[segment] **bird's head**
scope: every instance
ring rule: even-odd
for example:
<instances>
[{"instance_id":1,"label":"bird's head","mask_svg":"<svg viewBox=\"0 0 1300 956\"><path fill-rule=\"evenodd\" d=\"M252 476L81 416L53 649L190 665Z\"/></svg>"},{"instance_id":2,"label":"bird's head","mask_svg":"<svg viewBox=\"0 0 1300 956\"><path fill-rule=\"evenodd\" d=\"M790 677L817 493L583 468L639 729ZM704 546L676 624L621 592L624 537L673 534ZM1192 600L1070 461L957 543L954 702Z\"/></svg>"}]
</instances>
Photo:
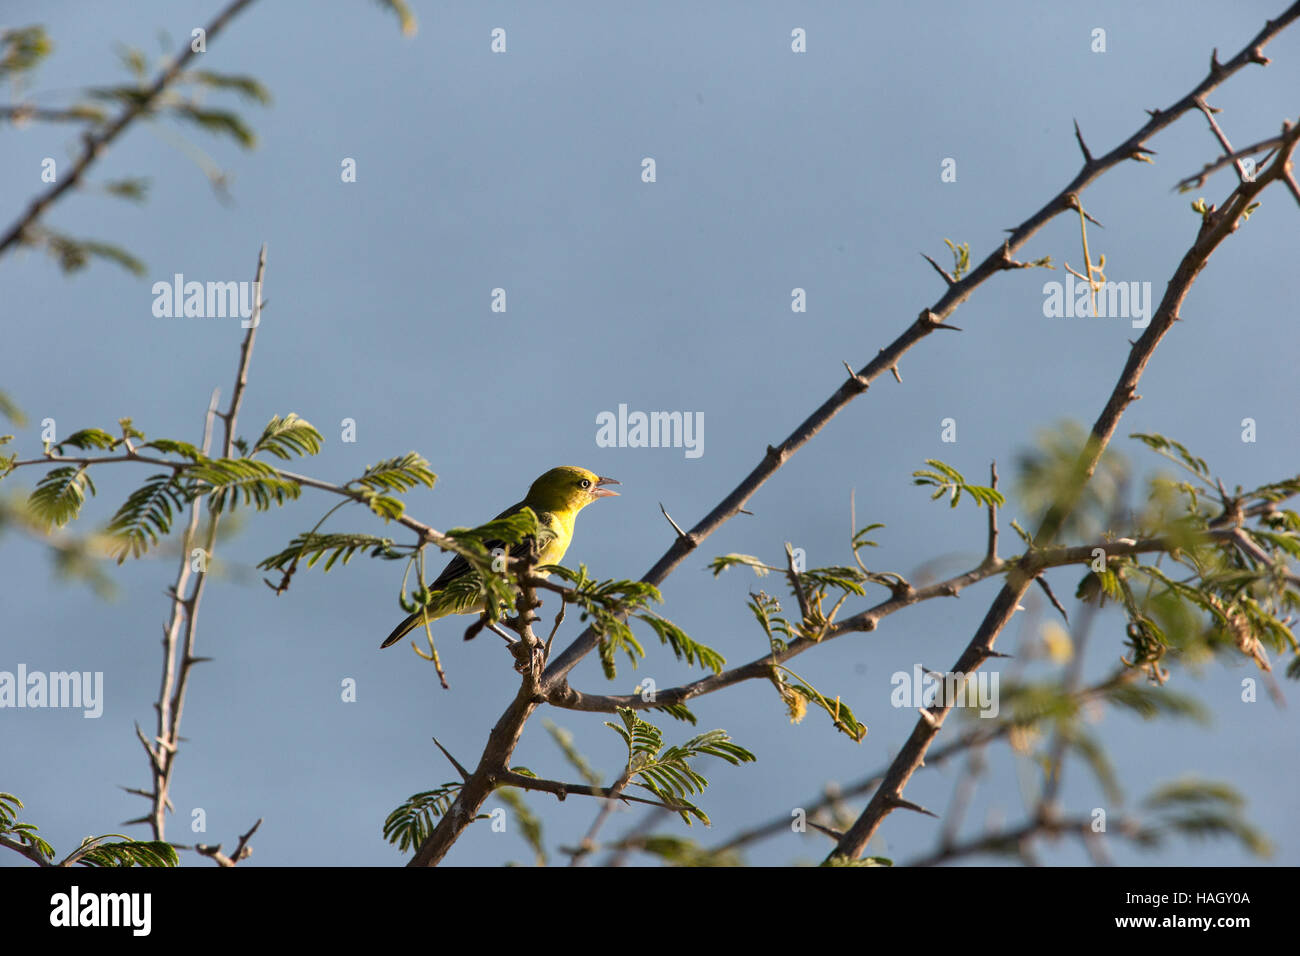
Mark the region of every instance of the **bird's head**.
<instances>
[{"instance_id":1,"label":"bird's head","mask_svg":"<svg viewBox=\"0 0 1300 956\"><path fill-rule=\"evenodd\" d=\"M586 469L573 466L561 466L550 470L535 480L529 490L526 501L536 509L551 511L577 511L601 497L615 496L619 493L602 486L619 483L616 479L601 477Z\"/></svg>"}]
</instances>

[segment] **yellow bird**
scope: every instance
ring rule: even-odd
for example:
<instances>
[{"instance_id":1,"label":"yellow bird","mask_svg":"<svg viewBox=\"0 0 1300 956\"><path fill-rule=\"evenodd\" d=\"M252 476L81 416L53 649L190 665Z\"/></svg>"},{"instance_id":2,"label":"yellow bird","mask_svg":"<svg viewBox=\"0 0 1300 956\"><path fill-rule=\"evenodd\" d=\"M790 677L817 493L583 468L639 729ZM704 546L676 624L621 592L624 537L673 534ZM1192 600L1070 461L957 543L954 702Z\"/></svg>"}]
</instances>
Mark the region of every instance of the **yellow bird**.
<instances>
[{"instance_id":1,"label":"yellow bird","mask_svg":"<svg viewBox=\"0 0 1300 956\"><path fill-rule=\"evenodd\" d=\"M619 494L603 486L621 483L579 467L561 466L550 470L535 480L523 500L502 512L495 520L504 518L529 506L537 516L539 529L536 541L531 535L510 549L510 557L524 557L531 553L538 554L538 565L556 564L561 561L572 539L577 513L596 499ZM439 601L439 593L453 582L470 572L471 568L465 557L456 554L429 587L432 596L428 606L406 617L381 644L381 648L390 646L428 620L432 621L451 614L477 614L483 611L482 601L470 607L457 607L454 601ZM502 541L485 542L489 551L505 547Z\"/></svg>"}]
</instances>

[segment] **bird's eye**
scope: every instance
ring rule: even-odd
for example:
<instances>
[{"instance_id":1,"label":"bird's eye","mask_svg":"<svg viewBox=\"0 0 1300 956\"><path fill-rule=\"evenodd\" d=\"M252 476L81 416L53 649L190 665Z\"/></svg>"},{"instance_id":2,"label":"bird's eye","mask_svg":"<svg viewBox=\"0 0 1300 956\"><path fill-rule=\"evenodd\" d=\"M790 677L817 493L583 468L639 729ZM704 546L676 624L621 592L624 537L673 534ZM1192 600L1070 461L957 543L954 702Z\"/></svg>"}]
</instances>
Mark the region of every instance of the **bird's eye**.
<instances>
[{"instance_id":1,"label":"bird's eye","mask_svg":"<svg viewBox=\"0 0 1300 956\"><path fill-rule=\"evenodd\" d=\"M590 487L591 482L587 479L581 479L580 486L585 489Z\"/></svg>"}]
</instances>

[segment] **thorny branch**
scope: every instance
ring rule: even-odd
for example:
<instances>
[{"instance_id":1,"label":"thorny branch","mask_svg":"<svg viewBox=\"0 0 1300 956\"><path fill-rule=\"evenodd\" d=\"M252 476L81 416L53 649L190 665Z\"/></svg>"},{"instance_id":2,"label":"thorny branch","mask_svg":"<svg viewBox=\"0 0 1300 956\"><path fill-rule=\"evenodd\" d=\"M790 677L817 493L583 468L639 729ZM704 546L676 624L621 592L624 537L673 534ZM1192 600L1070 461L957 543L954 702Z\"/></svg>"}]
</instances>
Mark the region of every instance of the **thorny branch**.
<instances>
[{"instance_id":1,"label":"thorny branch","mask_svg":"<svg viewBox=\"0 0 1300 956\"><path fill-rule=\"evenodd\" d=\"M947 285L944 293L930 308L924 309L902 334L859 371L852 374L778 446L771 446L749 475L686 534L677 533L672 544L640 580L658 586L700 543L738 513L743 513L750 498L799 450L827 425L832 418L888 370L898 379L897 364L903 355L937 328L983 283L997 273L1031 266L1012 257L1050 220L1077 205L1080 192L1107 171L1128 159L1144 160L1151 151L1144 142L1196 106L1196 102L1248 64L1268 64L1262 48L1300 15L1300 0L1276 19L1270 20L1238 54L1224 64L1214 58L1209 74L1188 94L1164 110L1149 111L1150 119L1126 140L1103 156L1087 158L1079 172L1060 192L1014 230L1005 241L968 275ZM539 701L572 703L580 695L568 688L567 675L599 643L595 631L590 626L550 662L537 685L538 697L530 695L527 680L492 731L478 768L409 865L437 865L474 817L474 813L490 791L487 778L503 769L529 717ZM891 793L881 801L891 808L902 798ZM1004 609L1007 616L1018 602L1014 601ZM1036 572L1025 578L1026 588Z\"/></svg>"},{"instance_id":2,"label":"thorny branch","mask_svg":"<svg viewBox=\"0 0 1300 956\"><path fill-rule=\"evenodd\" d=\"M1075 506L1128 406L1139 397L1135 389L1157 346L1179 318L1178 312L1194 281L1218 246L1238 229L1256 195L1285 173L1300 135L1300 126L1291 127L1276 159L1252 182L1240 182L1220 209L1210 209L1204 214L1196 240L1180 262L1145 333L1132 347L1128 361L1094 427L1064 492L1049 508L1033 538L1035 548L1050 545ZM946 703L917 724L861 816L837 844L830 857L858 858L885 818L902 801L902 792L913 773L922 765L926 753L951 707ZM1024 594L1042 570L1033 550L1008 575L1007 580L974 636L950 671L970 675L992 655L994 642L1010 620Z\"/></svg>"},{"instance_id":3,"label":"thorny branch","mask_svg":"<svg viewBox=\"0 0 1300 956\"><path fill-rule=\"evenodd\" d=\"M192 501L189 522L184 534L177 579L170 592L172 603L171 615L164 630L161 686L155 707L157 714L157 733L152 741L146 740L137 724L137 733L148 754L152 778L152 791L129 790L152 801L150 813L128 823L149 823L155 840L165 840L165 814L171 807L169 792L181 737L180 726L192 667L206 659L195 656L198 613L207 577L207 564L214 551L219 515L214 512L209 513L201 554L191 558L191 546L196 538L203 498ZM267 248L264 244L259 253L253 287L259 291L242 345L235 386L228 409L223 413L217 410L218 395L214 391L205 422L203 451L206 456L211 445L214 419L220 417L225 427L222 441L223 457L229 457L234 449L235 431L261 311L260 291L265 274ZM239 851L246 849L242 840Z\"/></svg>"}]
</instances>

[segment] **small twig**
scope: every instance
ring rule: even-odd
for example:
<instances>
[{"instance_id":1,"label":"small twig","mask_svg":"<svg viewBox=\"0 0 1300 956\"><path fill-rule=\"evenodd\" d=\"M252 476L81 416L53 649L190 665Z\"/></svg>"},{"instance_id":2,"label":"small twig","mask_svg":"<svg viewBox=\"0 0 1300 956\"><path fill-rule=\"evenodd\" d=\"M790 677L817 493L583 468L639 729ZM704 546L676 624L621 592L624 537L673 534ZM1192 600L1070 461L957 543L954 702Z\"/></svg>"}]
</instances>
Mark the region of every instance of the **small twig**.
<instances>
[{"instance_id":1,"label":"small twig","mask_svg":"<svg viewBox=\"0 0 1300 956\"><path fill-rule=\"evenodd\" d=\"M691 808L635 796L624 793L614 793L611 788L598 787L582 784L573 784L533 777L511 771L494 773L494 781L499 786L512 786L524 789L550 793L563 800L570 795L590 796L644 804L676 812L688 812Z\"/></svg>"},{"instance_id":2,"label":"small twig","mask_svg":"<svg viewBox=\"0 0 1300 956\"><path fill-rule=\"evenodd\" d=\"M1203 97L1194 97L1198 109L1203 113L1212 131L1227 155L1231 155L1233 151L1231 144L1215 119L1213 113L1218 111L1211 108ZM1247 174L1243 163L1238 159L1233 161L1237 169L1239 180L1244 183L1247 179Z\"/></svg>"},{"instance_id":3,"label":"small twig","mask_svg":"<svg viewBox=\"0 0 1300 956\"><path fill-rule=\"evenodd\" d=\"M577 848L571 851L569 866L577 866L583 858L592 853L597 848L596 839L599 832L610 816L615 806L615 798L620 795L630 780L632 772L629 768L620 777L610 789L610 798L605 801L598 814Z\"/></svg>"},{"instance_id":4,"label":"small twig","mask_svg":"<svg viewBox=\"0 0 1300 956\"><path fill-rule=\"evenodd\" d=\"M553 626L545 645L544 658L549 661L553 641L559 628L565 619L568 601L566 596L561 596L561 604Z\"/></svg>"},{"instance_id":5,"label":"small twig","mask_svg":"<svg viewBox=\"0 0 1300 956\"><path fill-rule=\"evenodd\" d=\"M221 843L214 846L199 844L195 845L194 849L198 854L211 858L221 867L232 867L252 855L252 848L247 844L264 820L259 818L253 826L244 834L240 837L235 851L232 855L228 856L221 851Z\"/></svg>"},{"instance_id":6,"label":"small twig","mask_svg":"<svg viewBox=\"0 0 1300 956\"><path fill-rule=\"evenodd\" d=\"M988 507L988 540L984 565L995 565L999 562L997 552L999 535L998 518L998 509L996 501L991 501ZM990 479L992 489L996 492L999 478L995 459L990 465Z\"/></svg>"},{"instance_id":7,"label":"small twig","mask_svg":"<svg viewBox=\"0 0 1300 956\"><path fill-rule=\"evenodd\" d=\"M905 863L910 867L926 867L933 866L959 858L984 853L1004 853L1011 849L1033 860L1029 842L1035 836L1073 834L1088 842L1095 835L1092 817L1083 817L1070 820L1031 820L1013 830L986 835L964 843L952 845L930 855ZM1110 823L1109 831L1127 837L1135 837L1139 831L1137 824L1130 820L1122 819Z\"/></svg>"},{"instance_id":8,"label":"small twig","mask_svg":"<svg viewBox=\"0 0 1300 956\"><path fill-rule=\"evenodd\" d=\"M795 567L792 547L787 543L786 547L787 563L787 577L795 594L800 609L802 621L806 624L811 623L811 610L799 574Z\"/></svg>"},{"instance_id":9,"label":"small twig","mask_svg":"<svg viewBox=\"0 0 1300 956\"><path fill-rule=\"evenodd\" d=\"M1191 188L1198 188L1204 185L1209 175L1228 164L1237 162L1241 159L1266 150L1275 150L1285 142L1285 124L1283 134L1265 139L1244 148L1233 151L1204 166L1200 172L1186 177L1174 185L1173 190L1185 190ZM1267 161L1267 156L1260 164Z\"/></svg>"}]
</instances>

